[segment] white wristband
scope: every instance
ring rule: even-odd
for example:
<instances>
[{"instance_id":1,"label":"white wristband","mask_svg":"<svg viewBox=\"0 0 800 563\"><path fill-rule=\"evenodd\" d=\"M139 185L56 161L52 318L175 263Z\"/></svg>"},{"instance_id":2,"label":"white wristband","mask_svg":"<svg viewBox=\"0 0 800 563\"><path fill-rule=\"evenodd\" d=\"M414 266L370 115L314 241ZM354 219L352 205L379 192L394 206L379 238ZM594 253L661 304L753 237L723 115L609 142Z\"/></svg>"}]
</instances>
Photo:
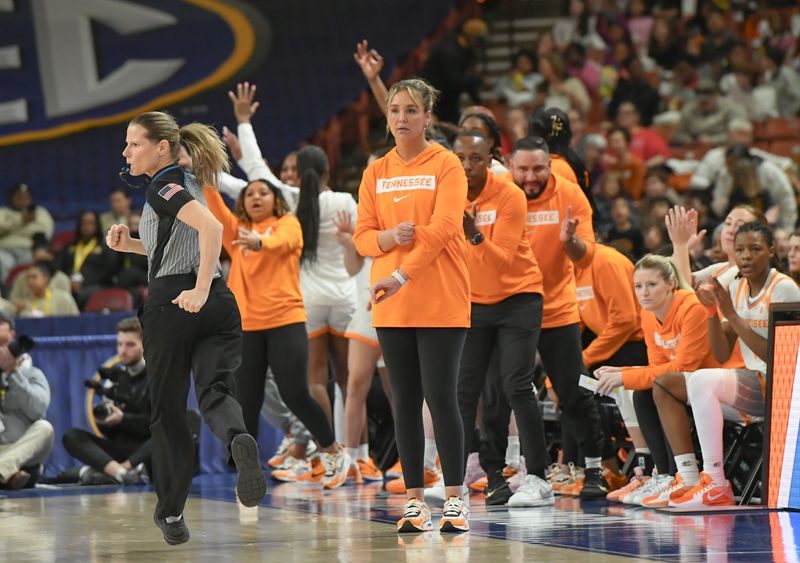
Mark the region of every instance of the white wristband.
<instances>
[{"instance_id":1,"label":"white wristband","mask_svg":"<svg viewBox=\"0 0 800 563\"><path fill-rule=\"evenodd\" d=\"M402 286L406 284L408 280L408 279L403 276L399 269L397 269L391 273L392 277L397 280L400 284Z\"/></svg>"}]
</instances>

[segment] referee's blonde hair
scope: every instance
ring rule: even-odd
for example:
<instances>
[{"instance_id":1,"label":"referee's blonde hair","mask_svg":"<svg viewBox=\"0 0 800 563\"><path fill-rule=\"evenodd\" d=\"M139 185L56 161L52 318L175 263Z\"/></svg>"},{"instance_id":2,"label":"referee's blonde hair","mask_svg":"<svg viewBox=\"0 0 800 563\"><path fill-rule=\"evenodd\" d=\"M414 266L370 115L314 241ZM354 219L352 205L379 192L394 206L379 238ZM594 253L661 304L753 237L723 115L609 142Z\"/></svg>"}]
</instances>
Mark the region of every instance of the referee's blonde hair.
<instances>
[{"instance_id":1,"label":"referee's blonde hair","mask_svg":"<svg viewBox=\"0 0 800 563\"><path fill-rule=\"evenodd\" d=\"M139 125L147 131L147 138L156 142L165 140L169 143L171 156L177 160L179 146L183 142L193 161L194 173L201 185L214 187L218 187L218 176L221 171L229 172L230 166L225 146L217 131L213 127L199 123L191 123L183 127L179 127L175 119L171 114L161 111L144 112L136 116L131 120L130 125Z\"/></svg>"}]
</instances>

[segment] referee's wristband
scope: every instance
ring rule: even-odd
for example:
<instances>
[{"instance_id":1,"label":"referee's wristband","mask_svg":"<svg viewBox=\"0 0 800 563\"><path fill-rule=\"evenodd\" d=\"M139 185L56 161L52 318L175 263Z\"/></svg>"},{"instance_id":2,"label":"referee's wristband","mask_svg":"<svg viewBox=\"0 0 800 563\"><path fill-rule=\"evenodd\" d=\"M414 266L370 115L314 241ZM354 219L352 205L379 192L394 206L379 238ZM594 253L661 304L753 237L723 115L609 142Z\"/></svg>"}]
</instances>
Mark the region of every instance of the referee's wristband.
<instances>
[{"instance_id":1,"label":"referee's wristband","mask_svg":"<svg viewBox=\"0 0 800 563\"><path fill-rule=\"evenodd\" d=\"M399 282L401 286L405 285L408 281L408 279L401 273L399 269L397 269L392 272L391 276Z\"/></svg>"}]
</instances>

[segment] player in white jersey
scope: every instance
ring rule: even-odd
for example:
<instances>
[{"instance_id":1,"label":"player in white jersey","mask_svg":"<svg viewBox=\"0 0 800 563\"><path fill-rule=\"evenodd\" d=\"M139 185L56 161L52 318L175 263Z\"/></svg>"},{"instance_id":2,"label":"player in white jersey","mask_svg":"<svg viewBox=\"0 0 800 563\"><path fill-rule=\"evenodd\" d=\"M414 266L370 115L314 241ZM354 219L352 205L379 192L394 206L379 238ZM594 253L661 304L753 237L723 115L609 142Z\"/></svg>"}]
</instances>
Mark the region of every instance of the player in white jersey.
<instances>
[{"instance_id":1,"label":"player in white jersey","mask_svg":"<svg viewBox=\"0 0 800 563\"><path fill-rule=\"evenodd\" d=\"M715 279L698 289L698 297L709 308L708 329L709 339L715 358L721 363L727 361L738 339L746 369L705 369L696 371L687 381L687 391L703 456L704 466L700 482L681 497L670 501L670 507L699 508L735 504L730 483L725 477L723 465L723 420L730 411L741 413L743 417L763 417L765 410L765 379L769 346L767 340L770 303L800 301L800 289L792 279L770 267L775 251L774 239L769 227L759 222L749 222L740 227L736 234L734 247L736 264L741 275L726 289ZM727 319L721 323L717 310Z\"/></svg>"},{"instance_id":2,"label":"player in white jersey","mask_svg":"<svg viewBox=\"0 0 800 563\"><path fill-rule=\"evenodd\" d=\"M300 149L297 153L297 170L300 181L300 192L296 214L302 226L304 244L301 259L301 289L308 318L306 324L309 341L309 383L312 396L318 401L332 422L332 406L327 392L328 378L328 359L331 358L335 379L344 395L347 387L347 357L348 343L344 335L356 309L356 285L344 266L344 248L338 242L335 220L340 213L346 214L353 223L356 217L356 202L349 193L333 192L327 185L329 170L328 160L323 150L313 145Z\"/></svg>"}]
</instances>

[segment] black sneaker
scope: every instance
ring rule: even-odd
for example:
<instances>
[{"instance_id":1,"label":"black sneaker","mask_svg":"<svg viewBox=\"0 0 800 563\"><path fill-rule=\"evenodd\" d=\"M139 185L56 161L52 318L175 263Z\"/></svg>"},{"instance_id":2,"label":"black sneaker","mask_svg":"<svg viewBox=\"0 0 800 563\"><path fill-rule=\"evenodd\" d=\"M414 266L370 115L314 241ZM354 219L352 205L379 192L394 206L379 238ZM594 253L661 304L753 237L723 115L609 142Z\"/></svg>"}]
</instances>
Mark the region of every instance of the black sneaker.
<instances>
[{"instance_id":1,"label":"black sneaker","mask_svg":"<svg viewBox=\"0 0 800 563\"><path fill-rule=\"evenodd\" d=\"M587 468L585 471L585 478L583 487L579 495L581 499L588 499L605 498L609 491L609 486L602 474L602 468Z\"/></svg>"},{"instance_id":2,"label":"black sneaker","mask_svg":"<svg viewBox=\"0 0 800 563\"><path fill-rule=\"evenodd\" d=\"M262 500L266 493L266 478L260 464L258 447L254 438L248 434L239 434L231 441L231 453L238 472L236 491L239 499L243 505L248 507L257 506Z\"/></svg>"},{"instance_id":3,"label":"black sneaker","mask_svg":"<svg viewBox=\"0 0 800 563\"><path fill-rule=\"evenodd\" d=\"M179 521L171 523L167 523L166 518L161 518L157 516L157 508L154 517L154 522L162 531L165 541L170 545L178 545L189 541L190 535L185 523L185 518L181 517Z\"/></svg>"},{"instance_id":4,"label":"black sneaker","mask_svg":"<svg viewBox=\"0 0 800 563\"><path fill-rule=\"evenodd\" d=\"M488 506L501 506L506 505L512 494L508 483L502 475L502 471L496 471L489 476L487 485L484 491L486 498L484 503Z\"/></svg>"},{"instance_id":5,"label":"black sneaker","mask_svg":"<svg viewBox=\"0 0 800 563\"><path fill-rule=\"evenodd\" d=\"M105 474L90 467L79 476L79 483L82 485L94 486L105 485L117 485L121 484L112 477Z\"/></svg>"}]
</instances>

